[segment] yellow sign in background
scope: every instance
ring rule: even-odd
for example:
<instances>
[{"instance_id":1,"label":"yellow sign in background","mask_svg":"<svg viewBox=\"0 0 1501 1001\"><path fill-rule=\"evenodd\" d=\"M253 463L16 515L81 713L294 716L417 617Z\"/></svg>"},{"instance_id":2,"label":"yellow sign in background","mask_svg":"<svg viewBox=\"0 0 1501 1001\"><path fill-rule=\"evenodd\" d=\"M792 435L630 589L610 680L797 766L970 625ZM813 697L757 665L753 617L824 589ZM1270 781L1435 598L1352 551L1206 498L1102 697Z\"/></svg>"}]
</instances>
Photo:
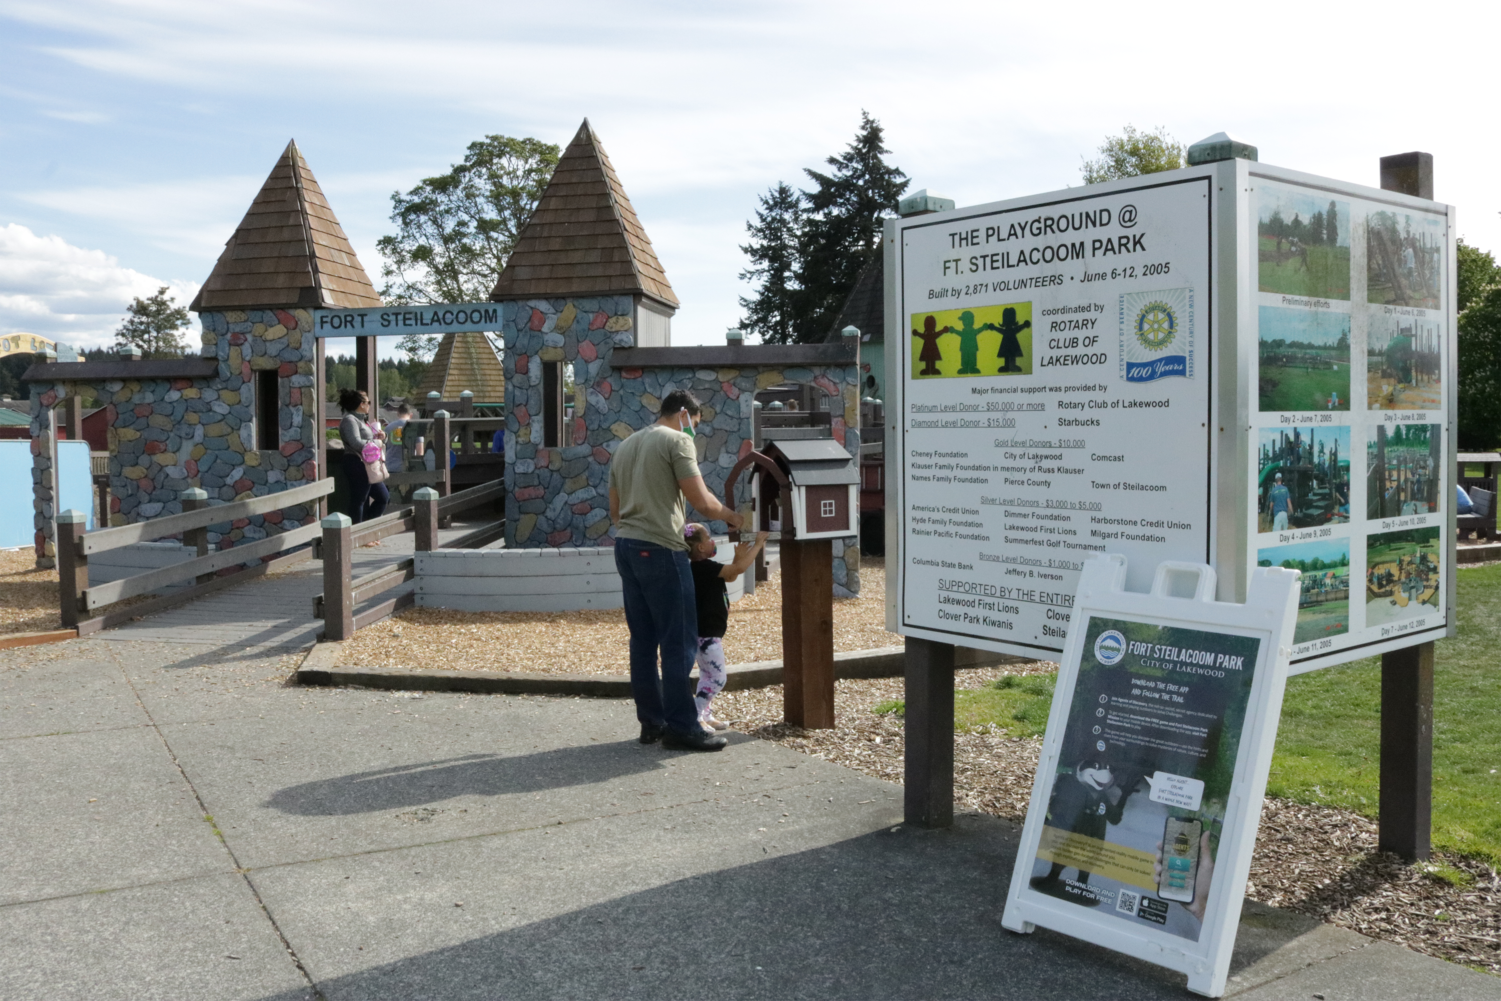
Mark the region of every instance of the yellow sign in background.
<instances>
[{"instance_id":1,"label":"yellow sign in background","mask_svg":"<svg viewBox=\"0 0 1501 1001\"><path fill-rule=\"evenodd\" d=\"M1033 367L1031 305L1030 301L966 309L912 314L910 331L912 374L915 379L1020 375L1032 374Z\"/></svg>"}]
</instances>

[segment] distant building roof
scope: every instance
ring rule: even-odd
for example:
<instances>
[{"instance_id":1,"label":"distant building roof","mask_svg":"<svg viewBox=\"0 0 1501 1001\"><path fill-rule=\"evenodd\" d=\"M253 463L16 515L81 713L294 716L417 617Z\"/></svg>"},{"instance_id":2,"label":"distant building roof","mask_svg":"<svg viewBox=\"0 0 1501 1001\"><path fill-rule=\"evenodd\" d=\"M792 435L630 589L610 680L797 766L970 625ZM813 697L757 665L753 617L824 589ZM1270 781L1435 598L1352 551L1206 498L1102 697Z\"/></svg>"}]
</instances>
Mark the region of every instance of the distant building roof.
<instances>
[{"instance_id":1,"label":"distant building roof","mask_svg":"<svg viewBox=\"0 0 1501 1001\"><path fill-rule=\"evenodd\" d=\"M190 307L193 311L267 307L376 307L382 304L297 146L292 140L276 164Z\"/></svg>"},{"instance_id":2,"label":"distant building roof","mask_svg":"<svg viewBox=\"0 0 1501 1001\"><path fill-rule=\"evenodd\" d=\"M474 401L481 403L503 403L505 399L505 382L502 362L485 334L478 332L445 334L415 393L418 403L430 392L437 391L444 400L454 400L465 390L472 392Z\"/></svg>"},{"instance_id":3,"label":"distant building roof","mask_svg":"<svg viewBox=\"0 0 1501 1001\"><path fill-rule=\"evenodd\" d=\"M679 303L604 149L586 118L561 159L531 218L523 230L491 295L493 300L539 297L643 293L675 309Z\"/></svg>"},{"instance_id":4,"label":"distant building roof","mask_svg":"<svg viewBox=\"0 0 1501 1001\"><path fill-rule=\"evenodd\" d=\"M6 407L0 409L0 426L14 426L29 425L31 421L30 412L24 412Z\"/></svg>"},{"instance_id":5,"label":"distant building roof","mask_svg":"<svg viewBox=\"0 0 1501 1001\"><path fill-rule=\"evenodd\" d=\"M867 335L874 341L884 341L884 255L879 245L871 258L862 269L832 327L825 335L826 342L838 342L844 328L852 325L861 331L863 341Z\"/></svg>"}]
</instances>

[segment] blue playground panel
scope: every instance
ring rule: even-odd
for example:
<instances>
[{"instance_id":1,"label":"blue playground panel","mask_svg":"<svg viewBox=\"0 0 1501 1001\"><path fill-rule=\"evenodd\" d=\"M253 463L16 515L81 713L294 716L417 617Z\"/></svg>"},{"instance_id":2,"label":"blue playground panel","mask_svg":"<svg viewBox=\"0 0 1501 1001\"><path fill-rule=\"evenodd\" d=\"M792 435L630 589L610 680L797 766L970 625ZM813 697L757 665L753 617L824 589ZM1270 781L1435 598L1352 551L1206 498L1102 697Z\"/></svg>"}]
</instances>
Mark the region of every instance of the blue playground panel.
<instances>
[{"instance_id":1,"label":"blue playground panel","mask_svg":"<svg viewBox=\"0 0 1501 1001\"><path fill-rule=\"evenodd\" d=\"M32 547L35 539L32 481L32 458L29 441L0 441L0 548ZM95 528L95 506L88 441L58 441L58 477L63 509L74 508L89 513L88 529Z\"/></svg>"}]
</instances>

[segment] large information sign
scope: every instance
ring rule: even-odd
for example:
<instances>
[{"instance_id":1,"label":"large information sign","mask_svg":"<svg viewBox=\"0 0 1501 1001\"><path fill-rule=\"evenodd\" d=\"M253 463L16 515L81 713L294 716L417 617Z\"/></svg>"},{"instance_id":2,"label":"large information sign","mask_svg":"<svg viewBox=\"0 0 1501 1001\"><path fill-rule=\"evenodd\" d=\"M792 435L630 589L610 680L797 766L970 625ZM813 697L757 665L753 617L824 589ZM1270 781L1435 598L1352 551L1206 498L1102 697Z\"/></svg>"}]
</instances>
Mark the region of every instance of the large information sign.
<instances>
[{"instance_id":1,"label":"large information sign","mask_svg":"<svg viewBox=\"0 0 1501 1001\"><path fill-rule=\"evenodd\" d=\"M1056 660L1074 618L1071 603L1082 559L1101 551L1128 557L1135 591L1146 587L1145 570L1166 560L1208 562L1218 573L1221 600L1244 600L1255 567L1302 572L1289 669L1295 673L1370 656L1452 634L1455 556L1455 224L1452 206L1238 159L1006 202L890 221L886 233L888 629L936 641Z\"/></svg>"},{"instance_id":2,"label":"large information sign","mask_svg":"<svg viewBox=\"0 0 1501 1001\"><path fill-rule=\"evenodd\" d=\"M1164 560L1208 561L1214 513L1211 504L1215 192L1211 170L1191 168L1160 180L1102 186L901 221L894 247L897 332L886 335L898 426L894 430L896 539L901 568L896 616L904 634L1027 655L1052 656L1062 651L1082 561L1092 553L1121 553L1141 575Z\"/></svg>"}]
</instances>

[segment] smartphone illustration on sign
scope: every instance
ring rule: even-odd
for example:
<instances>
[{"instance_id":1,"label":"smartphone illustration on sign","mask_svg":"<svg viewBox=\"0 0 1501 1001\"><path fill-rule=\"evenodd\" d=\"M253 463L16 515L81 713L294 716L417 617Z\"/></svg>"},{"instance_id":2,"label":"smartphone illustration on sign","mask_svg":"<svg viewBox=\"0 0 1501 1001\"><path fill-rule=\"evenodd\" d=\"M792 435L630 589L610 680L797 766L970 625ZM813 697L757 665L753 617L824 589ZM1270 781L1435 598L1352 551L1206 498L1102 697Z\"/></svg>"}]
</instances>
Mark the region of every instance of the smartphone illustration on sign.
<instances>
[{"instance_id":1,"label":"smartphone illustration on sign","mask_svg":"<svg viewBox=\"0 0 1501 1001\"><path fill-rule=\"evenodd\" d=\"M1197 820L1187 821L1170 817L1165 821L1162 843L1162 871L1158 891L1160 898L1186 904L1193 900L1198 867L1203 822Z\"/></svg>"}]
</instances>

